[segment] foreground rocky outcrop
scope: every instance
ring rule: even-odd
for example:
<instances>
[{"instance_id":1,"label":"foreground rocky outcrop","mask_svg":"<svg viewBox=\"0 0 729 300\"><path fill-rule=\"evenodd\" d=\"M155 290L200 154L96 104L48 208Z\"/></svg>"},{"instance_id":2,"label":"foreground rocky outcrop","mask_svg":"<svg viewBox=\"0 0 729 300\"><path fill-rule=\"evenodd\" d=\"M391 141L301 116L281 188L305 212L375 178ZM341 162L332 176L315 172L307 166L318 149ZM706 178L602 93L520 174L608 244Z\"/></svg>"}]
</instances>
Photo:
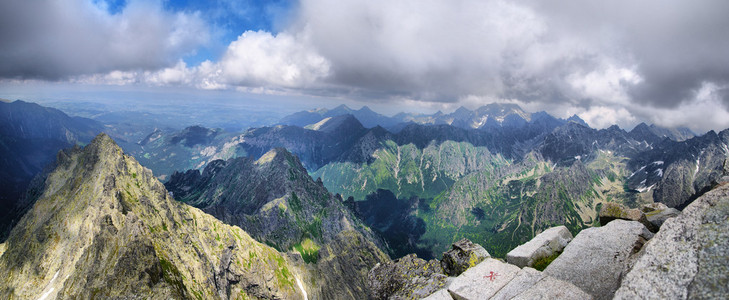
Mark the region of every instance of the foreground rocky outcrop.
<instances>
[{"instance_id":1,"label":"foreground rocky outcrop","mask_svg":"<svg viewBox=\"0 0 729 300\"><path fill-rule=\"evenodd\" d=\"M640 209L645 213L664 212L665 221L659 232L654 235L641 222L616 219L602 226L583 230L570 242L563 227L550 228L519 248L551 250L550 245L568 243L561 254L542 272L529 267L521 267L489 257L456 277L447 277L441 272L423 272L423 265L436 265L436 261L404 264L379 270L380 274L397 273L397 285L389 285L395 292L379 298L416 299L427 292L429 300L472 299L717 299L726 299L729 295L729 217L729 182L723 182L714 190L697 199L681 213L675 211L659 203L644 206ZM535 254L540 251L517 251L508 255L512 263L522 263L529 260L530 255L514 255L520 252ZM438 285L413 285L408 283L421 282L433 282L433 278L439 278ZM414 257L408 257L406 261L411 261ZM471 244L463 241L459 244ZM440 289L432 290L441 285Z\"/></svg>"},{"instance_id":2,"label":"foreground rocky outcrop","mask_svg":"<svg viewBox=\"0 0 729 300\"><path fill-rule=\"evenodd\" d=\"M543 272L549 275L570 282L591 295L596 299L610 299L621 283L621 277L629 266L630 260L653 235L644 225L635 221L615 220L602 227L592 228L581 231L567 246L562 254L553 261Z\"/></svg>"},{"instance_id":3,"label":"foreground rocky outcrop","mask_svg":"<svg viewBox=\"0 0 729 300\"><path fill-rule=\"evenodd\" d=\"M447 286L449 278L445 275L440 263L436 260L426 261L417 257L416 255L411 254L391 262L377 265L369 272L368 279L368 283L374 299L417 299L425 297Z\"/></svg>"},{"instance_id":4,"label":"foreground rocky outcrop","mask_svg":"<svg viewBox=\"0 0 729 300\"><path fill-rule=\"evenodd\" d=\"M548 299L591 299L591 296L569 282L560 280L531 268L520 269L519 267L490 258L475 267L471 268L453 280L447 290L453 299L465 300L488 299L533 299L537 298Z\"/></svg>"},{"instance_id":5,"label":"foreground rocky outcrop","mask_svg":"<svg viewBox=\"0 0 729 300\"><path fill-rule=\"evenodd\" d=\"M729 299L729 185L725 184L705 194L686 207L679 216L667 220L652 240L647 243L632 269L624 278L620 287L615 294L615 299Z\"/></svg>"},{"instance_id":6,"label":"foreground rocky outcrop","mask_svg":"<svg viewBox=\"0 0 729 300\"><path fill-rule=\"evenodd\" d=\"M674 208L668 208L665 204L661 203L651 203L653 204L643 205L641 208L642 212L646 215L646 220L652 224L656 228L660 228L665 221L670 218L677 216L682 212Z\"/></svg>"},{"instance_id":7,"label":"foreground rocky outcrop","mask_svg":"<svg viewBox=\"0 0 729 300\"><path fill-rule=\"evenodd\" d=\"M240 228L229 226L195 208L174 201L152 173L123 152L108 136L100 134L87 147L67 150L59 154L58 167L47 176L43 192L31 209L11 232L0 260L0 272L4 277L0 284L0 298L7 299L67 299L71 298L182 299L194 298L217 299L272 298L301 299L306 297L303 285L299 284L302 272L288 259L274 249L256 241Z\"/></svg>"},{"instance_id":8,"label":"foreground rocky outcrop","mask_svg":"<svg viewBox=\"0 0 729 300\"><path fill-rule=\"evenodd\" d=\"M453 276L457 276L464 272L469 268L478 264L490 256L488 252L480 245L473 243L469 240L464 238L453 244L450 251L444 252L441 261L441 265L446 275Z\"/></svg>"},{"instance_id":9,"label":"foreground rocky outcrop","mask_svg":"<svg viewBox=\"0 0 729 300\"><path fill-rule=\"evenodd\" d=\"M641 209L631 209L621 203L609 202L607 203L603 203L598 215L600 224L604 226L610 222L617 219L624 220L635 221L639 222L652 232L657 232L660 226L656 226L648 220L646 215Z\"/></svg>"}]
</instances>

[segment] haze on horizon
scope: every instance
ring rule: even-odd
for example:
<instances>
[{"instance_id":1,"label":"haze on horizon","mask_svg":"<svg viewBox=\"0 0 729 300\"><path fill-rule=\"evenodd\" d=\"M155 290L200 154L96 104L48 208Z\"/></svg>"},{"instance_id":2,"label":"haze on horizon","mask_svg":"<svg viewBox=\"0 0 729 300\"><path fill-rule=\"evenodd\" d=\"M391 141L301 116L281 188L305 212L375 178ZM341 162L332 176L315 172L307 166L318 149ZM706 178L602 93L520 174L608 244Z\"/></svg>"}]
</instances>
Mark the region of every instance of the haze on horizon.
<instances>
[{"instance_id":1,"label":"haze on horizon","mask_svg":"<svg viewBox=\"0 0 729 300\"><path fill-rule=\"evenodd\" d=\"M355 109L366 104L379 113L452 111L461 105L472 109L493 102L517 103L529 112L544 110L560 118L576 114L594 127L600 128L615 124L627 129L642 121L668 127L686 126L697 132L729 128L729 31L729 2L717 0L695 2L677 1L502 1L457 1L307 0L296 1L112 0L25 1L9 0L0 2L0 98L32 100L40 99L103 99L115 101L166 99L170 101L237 101L285 106L289 110L346 104Z\"/></svg>"}]
</instances>

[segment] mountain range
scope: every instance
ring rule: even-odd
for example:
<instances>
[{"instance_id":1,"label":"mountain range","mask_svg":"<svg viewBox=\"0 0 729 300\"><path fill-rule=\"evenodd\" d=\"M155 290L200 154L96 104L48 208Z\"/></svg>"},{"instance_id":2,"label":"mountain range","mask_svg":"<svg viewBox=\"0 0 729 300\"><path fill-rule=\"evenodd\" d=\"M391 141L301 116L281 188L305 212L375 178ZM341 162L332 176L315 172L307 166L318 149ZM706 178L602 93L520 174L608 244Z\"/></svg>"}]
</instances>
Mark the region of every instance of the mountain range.
<instances>
[{"instance_id":1,"label":"mountain range","mask_svg":"<svg viewBox=\"0 0 729 300\"><path fill-rule=\"evenodd\" d=\"M527 114L517 106L492 104L473 111L462 108L450 114L381 116L365 108L355 111L343 106L333 110L320 109L290 116L281 121L300 123L248 129L240 132L194 126L179 129L158 127L144 134L130 133L128 126L75 117L36 104L19 101L0 103L4 184L2 229L6 243L0 245L0 269L9 277L0 287L3 298L51 297L234 298L371 298L367 282L370 268L413 253L424 259L438 258L455 242L465 237L483 246L493 256L499 257L548 228L563 224L574 234L598 224L598 211L609 202L635 208L655 201L681 210L729 175L729 129L696 136L690 131L640 124L628 132L616 126L593 130L579 118L560 119L543 112Z\"/></svg>"}]
</instances>

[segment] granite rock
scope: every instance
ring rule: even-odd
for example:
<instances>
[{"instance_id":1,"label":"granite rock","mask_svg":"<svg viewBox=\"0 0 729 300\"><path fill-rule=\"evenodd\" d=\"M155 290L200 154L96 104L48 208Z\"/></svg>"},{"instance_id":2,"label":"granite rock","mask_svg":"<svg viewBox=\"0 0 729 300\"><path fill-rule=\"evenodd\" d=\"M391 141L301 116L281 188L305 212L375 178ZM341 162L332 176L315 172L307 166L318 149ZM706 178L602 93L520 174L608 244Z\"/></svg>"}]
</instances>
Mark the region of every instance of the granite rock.
<instances>
[{"instance_id":1,"label":"granite rock","mask_svg":"<svg viewBox=\"0 0 729 300\"><path fill-rule=\"evenodd\" d=\"M423 298L423 300L451 300L453 299L447 289L443 289L439 290L427 297Z\"/></svg>"},{"instance_id":2,"label":"granite rock","mask_svg":"<svg viewBox=\"0 0 729 300\"><path fill-rule=\"evenodd\" d=\"M508 264L492 258L488 258L474 267L470 268L453 280L447 288L453 298L460 300L483 299L488 299L496 294L500 289L506 285L516 276L520 269L514 265Z\"/></svg>"},{"instance_id":3,"label":"granite rock","mask_svg":"<svg viewBox=\"0 0 729 300\"><path fill-rule=\"evenodd\" d=\"M644 243L653 236L641 223L633 221L615 220L602 227L590 228L582 231L569 243L562 254L558 257L545 269L544 274L569 282L573 284L597 299L610 299L619 286L623 274L627 268L630 258L641 249Z\"/></svg>"},{"instance_id":4,"label":"granite rock","mask_svg":"<svg viewBox=\"0 0 729 300\"><path fill-rule=\"evenodd\" d=\"M573 239L573 236L565 226L558 226L550 228L539 234L528 242L519 246L508 253L506 257L507 258L507 262L521 267L527 266L531 267L535 261L541 258L548 257L563 250L566 245Z\"/></svg>"},{"instance_id":5,"label":"granite rock","mask_svg":"<svg viewBox=\"0 0 729 300\"><path fill-rule=\"evenodd\" d=\"M633 269L627 273L615 295L617 299L729 299L729 229L729 185L722 185L700 197L684 209L680 215L667 220L653 239L646 244Z\"/></svg>"},{"instance_id":6,"label":"granite rock","mask_svg":"<svg viewBox=\"0 0 729 300\"><path fill-rule=\"evenodd\" d=\"M445 273L450 276L458 276L469 268L478 264L491 255L480 245L473 243L469 240L464 238L453 244L451 250L444 252L441 262L441 265Z\"/></svg>"},{"instance_id":7,"label":"granite rock","mask_svg":"<svg viewBox=\"0 0 729 300\"><path fill-rule=\"evenodd\" d=\"M601 225L605 225L610 222L617 219L637 221L641 223L652 232L657 232L658 228L649 222L644 212L639 209L631 209L620 203L609 202L607 203L603 203L599 213L599 221Z\"/></svg>"}]
</instances>

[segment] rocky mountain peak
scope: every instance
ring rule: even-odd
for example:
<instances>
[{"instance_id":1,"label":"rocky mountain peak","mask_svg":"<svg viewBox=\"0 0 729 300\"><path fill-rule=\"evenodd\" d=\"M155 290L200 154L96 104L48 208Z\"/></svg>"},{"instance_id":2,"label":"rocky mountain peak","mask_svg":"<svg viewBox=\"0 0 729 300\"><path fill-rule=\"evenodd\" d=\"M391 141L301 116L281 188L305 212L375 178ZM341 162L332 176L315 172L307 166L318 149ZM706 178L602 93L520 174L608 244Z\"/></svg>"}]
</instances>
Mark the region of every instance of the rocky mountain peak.
<instances>
[{"instance_id":1,"label":"rocky mountain peak","mask_svg":"<svg viewBox=\"0 0 729 300\"><path fill-rule=\"evenodd\" d=\"M331 117L326 118L314 124L307 126L308 129L319 131L332 134L340 134L344 133L347 134L353 131L361 131L365 129L361 123L356 117L351 114L342 115Z\"/></svg>"},{"instance_id":2,"label":"rocky mountain peak","mask_svg":"<svg viewBox=\"0 0 729 300\"><path fill-rule=\"evenodd\" d=\"M235 295L258 298L301 298L303 293L296 285L296 271L279 252L254 240L239 228L226 225L199 210L174 201L160 182L133 158L124 154L109 136L100 133L88 146L65 151L60 155L57 168L48 175L44 189L32 208L11 232L4 252L0 258L0 270L9 277L0 284L0 298L119 298L145 298L152 294L157 298L231 298Z\"/></svg>"},{"instance_id":3,"label":"rocky mountain peak","mask_svg":"<svg viewBox=\"0 0 729 300\"><path fill-rule=\"evenodd\" d=\"M255 162L256 165L261 166L266 166L276 168L280 168L285 170L292 169L297 170L295 171L305 172L305 170L301 163L296 156L291 153L285 148L278 147L270 150L262 156L257 160Z\"/></svg>"},{"instance_id":4,"label":"rocky mountain peak","mask_svg":"<svg viewBox=\"0 0 729 300\"><path fill-rule=\"evenodd\" d=\"M567 121L570 122L575 122L584 126L589 126L585 121L575 114L574 114L568 118Z\"/></svg>"}]
</instances>

